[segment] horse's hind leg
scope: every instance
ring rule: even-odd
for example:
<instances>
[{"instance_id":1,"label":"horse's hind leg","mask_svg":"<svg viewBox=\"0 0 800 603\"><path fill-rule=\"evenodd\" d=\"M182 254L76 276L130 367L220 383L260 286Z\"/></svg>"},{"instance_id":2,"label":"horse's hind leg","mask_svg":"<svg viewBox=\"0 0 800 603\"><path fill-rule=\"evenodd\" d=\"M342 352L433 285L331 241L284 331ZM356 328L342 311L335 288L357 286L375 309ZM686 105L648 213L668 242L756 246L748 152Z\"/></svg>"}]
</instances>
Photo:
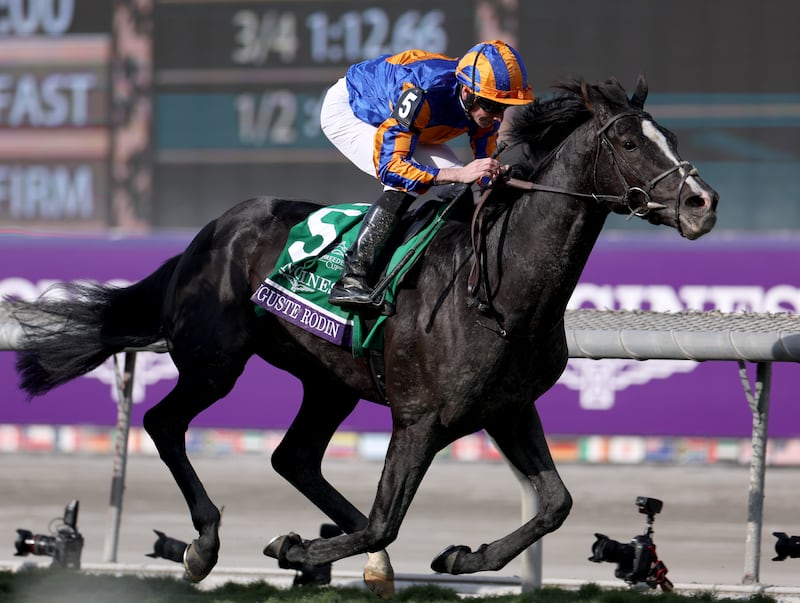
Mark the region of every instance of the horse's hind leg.
<instances>
[{"instance_id":1,"label":"horse's hind leg","mask_svg":"<svg viewBox=\"0 0 800 603\"><path fill-rule=\"evenodd\" d=\"M305 380L303 402L295 419L272 456L272 464L275 470L340 527L346 534L361 530L367 525L367 518L324 478L321 468L324 453L336 430L358 403L358 398L349 390L321 380L317 377ZM394 593L393 572L388 555L384 550L368 554L368 561L364 568L364 582L376 594L385 598Z\"/></svg>"},{"instance_id":2,"label":"horse's hind leg","mask_svg":"<svg viewBox=\"0 0 800 603\"><path fill-rule=\"evenodd\" d=\"M534 405L530 403L513 416L505 416L487 431L494 440L509 462L539 495L539 510L536 516L512 533L489 544L482 545L474 553L468 546L452 546L446 549L433 560L431 567L437 572L457 574L491 570L499 570L537 540L560 527L571 509L572 499L557 471L549 451L539 417Z\"/></svg>"},{"instance_id":3,"label":"horse's hind leg","mask_svg":"<svg viewBox=\"0 0 800 603\"><path fill-rule=\"evenodd\" d=\"M383 549L396 539L400 526L420 483L435 455L449 439L439 432L438 417L431 412L419 421L400 427L395 423L377 492L367 523L360 530L326 539L304 541L297 535L282 536L271 543L266 553L279 559L284 567L300 567L304 564L320 565L353 555Z\"/></svg>"},{"instance_id":4,"label":"horse's hind leg","mask_svg":"<svg viewBox=\"0 0 800 603\"><path fill-rule=\"evenodd\" d=\"M189 424L194 417L229 392L242 369L235 367L221 373L226 376L218 380L211 379L209 369L199 373L204 377L187 378L187 371L183 370L176 386L162 401L145 413L144 428L152 439L162 460L168 468L188 504L193 524L199 535L184 552L183 562L187 578L196 583L207 576L217 562L220 543L218 532L220 521L220 512L210 499L186 454L185 437Z\"/></svg>"}]
</instances>

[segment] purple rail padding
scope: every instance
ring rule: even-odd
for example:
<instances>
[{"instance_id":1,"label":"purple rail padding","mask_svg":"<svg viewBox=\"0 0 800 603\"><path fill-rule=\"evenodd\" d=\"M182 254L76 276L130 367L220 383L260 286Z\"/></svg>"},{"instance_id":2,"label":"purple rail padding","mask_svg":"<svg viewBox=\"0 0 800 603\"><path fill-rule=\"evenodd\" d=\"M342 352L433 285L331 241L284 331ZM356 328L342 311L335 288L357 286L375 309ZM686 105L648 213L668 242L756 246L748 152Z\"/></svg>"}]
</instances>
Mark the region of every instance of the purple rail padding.
<instances>
[{"instance_id":1,"label":"purple rail padding","mask_svg":"<svg viewBox=\"0 0 800 603\"><path fill-rule=\"evenodd\" d=\"M800 312L800 291L796 272L800 238L733 237L712 235L691 243L669 232L665 234L605 237L596 246L573 298L576 307L669 310L700 309ZM667 361L584 361L572 360L561 382L536 402L546 430L551 435L620 434L749 438L752 420L735 363L710 361L705 363L659 364ZM108 237L53 237L0 235L0 294L37 295L50 281L79 279L136 281L186 246L190 236L180 234L116 239ZM116 425L116 406L111 398L112 384L91 376L80 378L28 403L16 385L13 353L0 354L0 424L63 424ZM300 404L301 390L298 380L253 358L231 394L205 411L191 424L195 427L282 429L289 426ZM777 362L773 369L770 437L800 436L800 423L793 407L797 366ZM136 379L142 399L133 406L132 425L141 425L143 412L164 397L174 383L163 355L139 354ZM390 409L363 402L345 423L343 428L355 431L389 431ZM105 381L111 378L107 368Z\"/></svg>"}]
</instances>

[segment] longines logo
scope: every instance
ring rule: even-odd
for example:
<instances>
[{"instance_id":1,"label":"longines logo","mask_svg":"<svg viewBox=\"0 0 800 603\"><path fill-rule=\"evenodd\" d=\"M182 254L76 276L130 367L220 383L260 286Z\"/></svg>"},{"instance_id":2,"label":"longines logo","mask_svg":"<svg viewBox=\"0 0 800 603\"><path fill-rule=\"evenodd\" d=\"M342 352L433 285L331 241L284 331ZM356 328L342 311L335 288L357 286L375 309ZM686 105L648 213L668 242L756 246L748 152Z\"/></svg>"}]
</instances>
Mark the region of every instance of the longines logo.
<instances>
[{"instance_id":1,"label":"longines logo","mask_svg":"<svg viewBox=\"0 0 800 603\"><path fill-rule=\"evenodd\" d=\"M169 355L165 353L139 352L136 356L135 376L131 395L134 405L145 401L147 386L163 381L177 380L178 372ZM119 369L113 357L108 359L96 369L85 376L89 378L93 378L105 384L110 386L111 396L115 403L119 401L117 382L117 376L121 369L124 360L120 360ZM125 355L120 354L117 358L121 359Z\"/></svg>"},{"instance_id":2,"label":"longines logo","mask_svg":"<svg viewBox=\"0 0 800 603\"><path fill-rule=\"evenodd\" d=\"M656 284L648 285L600 285L589 283L578 283L568 305L570 309L586 308L620 310L648 310L660 312L693 311L706 311L715 310L727 313L739 312L772 313L788 312L796 314L800 312L800 289L794 286L781 284L766 288L755 285L688 285L677 287Z\"/></svg>"},{"instance_id":3,"label":"longines logo","mask_svg":"<svg viewBox=\"0 0 800 603\"><path fill-rule=\"evenodd\" d=\"M781 312L800 313L800 288L783 284L770 287L733 285L691 285L676 288L670 285L600 285L582 282L576 289L569 303L570 309L587 308L672 312L685 310L770 313ZM674 374L691 372L698 366L697 362L678 360L651 360L644 362L633 360L607 359L603 360L571 359L558 383L578 393L580 406L588 410L608 410L614 407L616 393L631 387L670 377ZM138 353L133 396L134 403L145 400L147 386L165 380L177 379L177 371L168 354ZM8 296L32 300L41 295L55 281L51 280L32 281L19 277L0 279L0 297ZM112 358L85 377L96 379L110 387L112 397L116 400L116 369ZM107 283L116 286L128 285L125 281L118 280Z\"/></svg>"}]
</instances>

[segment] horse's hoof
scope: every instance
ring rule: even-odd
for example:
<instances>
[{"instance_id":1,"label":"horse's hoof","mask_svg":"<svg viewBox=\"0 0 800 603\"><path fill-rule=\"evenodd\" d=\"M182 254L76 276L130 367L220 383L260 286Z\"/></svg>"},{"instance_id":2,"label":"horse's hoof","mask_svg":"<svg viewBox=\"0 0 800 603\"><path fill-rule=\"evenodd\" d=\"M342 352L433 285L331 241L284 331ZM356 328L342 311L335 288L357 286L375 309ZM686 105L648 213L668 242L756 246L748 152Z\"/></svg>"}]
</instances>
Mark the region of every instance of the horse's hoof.
<instances>
[{"instance_id":1,"label":"horse's hoof","mask_svg":"<svg viewBox=\"0 0 800 603\"><path fill-rule=\"evenodd\" d=\"M388 575L383 573L376 572L365 567L363 575L363 579L366 586L371 592L380 598L387 600L393 598L395 591L394 573Z\"/></svg>"},{"instance_id":2,"label":"horse's hoof","mask_svg":"<svg viewBox=\"0 0 800 603\"><path fill-rule=\"evenodd\" d=\"M202 581L211 571L216 564L218 557L216 553L209 558L204 557L198 552L197 541L196 539L185 549L183 557L183 563L185 572L184 577L187 581L195 583Z\"/></svg>"},{"instance_id":3,"label":"horse's hoof","mask_svg":"<svg viewBox=\"0 0 800 603\"><path fill-rule=\"evenodd\" d=\"M472 553L469 547L461 545L460 546L450 545L438 554L431 563L431 569L436 572L440 573L455 574L461 573L458 569L458 562L461 555Z\"/></svg>"},{"instance_id":4,"label":"horse's hoof","mask_svg":"<svg viewBox=\"0 0 800 603\"><path fill-rule=\"evenodd\" d=\"M366 586L372 593L383 599L389 599L393 597L395 592L394 573L388 554L385 550L367 553L367 562L364 566L363 571L363 579Z\"/></svg>"},{"instance_id":5,"label":"horse's hoof","mask_svg":"<svg viewBox=\"0 0 800 603\"><path fill-rule=\"evenodd\" d=\"M275 537L266 545L263 551L264 555L278 560L280 569L301 569L302 564L298 562L292 562L287 559L287 554L290 548L294 546L302 546L302 539L298 534L291 532L289 534Z\"/></svg>"}]
</instances>

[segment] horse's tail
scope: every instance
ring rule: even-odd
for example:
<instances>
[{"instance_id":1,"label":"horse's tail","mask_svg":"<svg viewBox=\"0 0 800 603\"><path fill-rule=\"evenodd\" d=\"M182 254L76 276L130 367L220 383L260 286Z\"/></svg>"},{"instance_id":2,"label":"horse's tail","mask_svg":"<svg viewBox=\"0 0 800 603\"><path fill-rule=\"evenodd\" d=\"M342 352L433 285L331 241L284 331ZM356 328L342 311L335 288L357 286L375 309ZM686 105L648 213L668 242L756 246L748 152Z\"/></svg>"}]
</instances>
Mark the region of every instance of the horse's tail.
<instances>
[{"instance_id":1,"label":"horse's tail","mask_svg":"<svg viewBox=\"0 0 800 603\"><path fill-rule=\"evenodd\" d=\"M57 285L39 300L31 302L11 301L11 314L21 326L23 334L21 348L17 355L16 367L20 377L20 386L31 398L45 393L54 388L94 369L110 356L127 348L144 347L158 341L162 336L162 306L169 281L180 259L180 254L167 261L151 275L131 286L122 288L93 284L64 283ZM53 296L53 289L61 295Z\"/></svg>"}]
</instances>

